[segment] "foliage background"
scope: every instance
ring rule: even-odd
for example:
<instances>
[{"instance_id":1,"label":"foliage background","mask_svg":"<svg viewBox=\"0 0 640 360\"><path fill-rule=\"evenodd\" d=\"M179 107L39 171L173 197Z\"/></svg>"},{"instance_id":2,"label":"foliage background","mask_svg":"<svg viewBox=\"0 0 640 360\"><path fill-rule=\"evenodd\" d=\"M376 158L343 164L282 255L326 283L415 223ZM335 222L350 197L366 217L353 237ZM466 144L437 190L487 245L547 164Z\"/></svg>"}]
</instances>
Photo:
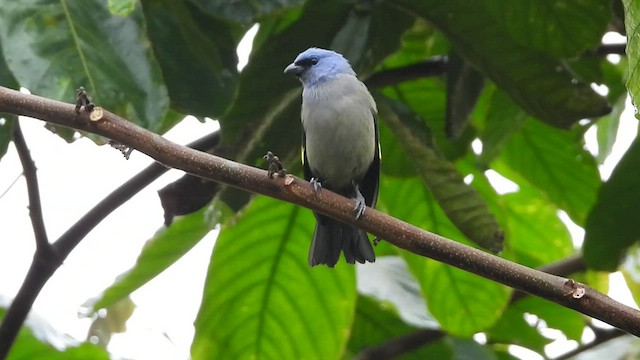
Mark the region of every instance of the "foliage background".
<instances>
[{"instance_id":1,"label":"foliage background","mask_svg":"<svg viewBox=\"0 0 640 360\"><path fill-rule=\"evenodd\" d=\"M84 85L96 103L154 131L164 133L187 116L218 118L224 140L213 152L242 162L264 167L261 157L268 149L280 155L291 171L298 171L300 85L281 71L299 52L310 46L328 47L344 53L375 94L380 107L383 172L378 209L448 238L487 249L505 248L499 256L534 268L581 253L588 267L579 278L604 291L608 288L601 271L622 270L634 296L638 296L637 240L640 230L634 209L640 194L640 146L634 142L605 183L597 170L611 152L628 88L632 96L637 92L637 3L630 0L424 1L397 0L376 2L303 0L244 2L206 0L76 1L31 0L17 2L0 0L0 85L28 88L32 93L66 101L73 99L76 87ZM97 299L93 309L108 308L117 325L95 321L103 346L131 312L126 300L130 293L170 266L220 223L221 231L208 267L191 350L192 358L352 358L362 350L427 327L442 331L443 337L403 358L440 358L509 359L508 345L515 344L544 355L546 327L556 329L569 339L580 341L591 320L559 306L532 297L510 303L512 289L381 243L376 250L380 260L376 265L308 269L305 261L314 221L308 210L223 188L203 210L173 219L171 226L158 232L141 251L136 263ZM89 343L59 352L26 332L15 345L12 358L34 356L34 350L51 357L105 358L107 353ZM628 36L628 56L616 62L609 61L600 42L606 31L624 31L634 29ZM238 72L236 47L253 24L259 24L247 66ZM576 249L559 215L560 210L586 230L584 244ZM495 172L517 184L517 191L499 194L489 181ZM6 152L15 119L8 115L0 127L0 149ZM387 266L394 275L372 280L363 274L375 266ZM595 155L585 149L585 132L596 131L598 150ZM422 306L428 311L424 317L403 315L403 307ZM398 286L404 290L403 302L380 295ZM75 138L71 130L56 128L55 133L70 142ZM204 200L185 198L183 208L196 209ZM591 84L606 85L606 96L599 95ZM472 150L473 140L482 142L482 151ZM378 283L377 291L364 291L372 281ZM471 338L481 331L487 342ZM88 135L99 144L105 140Z\"/></svg>"}]
</instances>

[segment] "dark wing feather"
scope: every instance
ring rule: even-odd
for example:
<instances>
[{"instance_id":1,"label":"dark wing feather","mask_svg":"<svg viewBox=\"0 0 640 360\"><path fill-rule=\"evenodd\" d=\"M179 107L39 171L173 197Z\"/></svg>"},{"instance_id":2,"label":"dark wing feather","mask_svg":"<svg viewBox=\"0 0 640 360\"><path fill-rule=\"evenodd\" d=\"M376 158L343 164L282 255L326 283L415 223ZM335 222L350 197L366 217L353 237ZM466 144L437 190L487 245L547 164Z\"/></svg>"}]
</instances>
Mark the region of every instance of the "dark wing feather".
<instances>
[{"instance_id":1,"label":"dark wing feather","mask_svg":"<svg viewBox=\"0 0 640 360\"><path fill-rule=\"evenodd\" d=\"M366 204L371 207L375 207L377 201L378 193L380 170L380 159L379 136L378 124L377 119L377 115L373 109L372 114L375 130L375 141L376 141L374 158L372 162L359 185L360 190L365 199Z\"/></svg>"}]
</instances>

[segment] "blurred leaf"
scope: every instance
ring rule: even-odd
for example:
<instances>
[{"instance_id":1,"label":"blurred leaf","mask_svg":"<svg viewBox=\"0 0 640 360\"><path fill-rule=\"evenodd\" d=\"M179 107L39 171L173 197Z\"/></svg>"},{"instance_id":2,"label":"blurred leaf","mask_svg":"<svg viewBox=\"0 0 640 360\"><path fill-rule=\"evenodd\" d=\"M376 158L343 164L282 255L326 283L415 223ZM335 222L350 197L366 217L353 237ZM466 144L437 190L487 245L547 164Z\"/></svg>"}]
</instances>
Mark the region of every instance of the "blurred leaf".
<instances>
[{"instance_id":1,"label":"blurred leaf","mask_svg":"<svg viewBox=\"0 0 640 360\"><path fill-rule=\"evenodd\" d=\"M640 201L640 171L640 142L636 139L616 166L607 182L603 184L599 192L597 201L588 216L585 228L586 233L583 247L584 257L589 266L599 270L615 271L625 255L629 247L638 241L640 234L640 223L637 217L637 205Z\"/></svg>"},{"instance_id":2,"label":"blurred leaf","mask_svg":"<svg viewBox=\"0 0 640 360\"><path fill-rule=\"evenodd\" d=\"M415 116L408 111L404 105L392 101L381 102L382 98L378 98L378 106L381 116L393 131L400 145L413 161L415 167L425 183L429 188L448 217L470 240L496 253L503 248L503 234L483 199L473 188L464 183L463 177L452 164L446 160L434 149L421 140L404 123L410 123Z\"/></svg>"},{"instance_id":3,"label":"blurred leaf","mask_svg":"<svg viewBox=\"0 0 640 360\"><path fill-rule=\"evenodd\" d=\"M236 51L238 36L234 36L240 29L232 27L219 20L201 12L187 0L143 0L142 3L149 37L164 76L173 108L181 112L198 116L218 117L222 115L232 101L236 91L238 80Z\"/></svg>"},{"instance_id":4,"label":"blurred leaf","mask_svg":"<svg viewBox=\"0 0 640 360\"><path fill-rule=\"evenodd\" d=\"M94 0L60 2L52 0L28 0L19 2L2 0L0 4L0 39L7 64L21 85L29 89L34 94L68 102L75 102L75 89L83 85L96 104L116 113L154 132L160 131L168 105L168 97L158 66L145 43L144 24L141 10L137 9L127 17L112 15L107 8L106 2Z\"/></svg>"},{"instance_id":5,"label":"blurred leaf","mask_svg":"<svg viewBox=\"0 0 640 360\"><path fill-rule=\"evenodd\" d=\"M544 347L552 341L544 337L539 333L535 327L528 324L525 320L523 312L518 307L510 306L499 320L487 333L487 340L494 343L501 343L518 345L539 353L544 353Z\"/></svg>"},{"instance_id":6,"label":"blurred leaf","mask_svg":"<svg viewBox=\"0 0 640 360\"><path fill-rule=\"evenodd\" d=\"M107 313L103 316L100 312L97 317L92 321L86 338L106 349L114 333L124 333L126 330L126 323L133 313L135 309L135 305L130 297L126 297L105 308Z\"/></svg>"},{"instance_id":7,"label":"blurred leaf","mask_svg":"<svg viewBox=\"0 0 640 360\"><path fill-rule=\"evenodd\" d=\"M0 160L4 156L12 139L13 134L14 122L19 119L16 115L0 113ZM14 89L19 89L19 86L7 65L3 55L0 53L0 86L8 87ZM0 40L0 51L3 43Z\"/></svg>"},{"instance_id":8,"label":"blurred leaf","mask_svg":"<svg viewBox=\"0 0 640 360\"><path fill-rule=\"evenodd\" d=\"M640 303L640 247L634 244L629 251L621 270L627 285L636 303L636 304Z\"/></svg>"},{"instance_id":9,"label":"blurred leaf","mask_svg":"<svg viewBox=\"0 0 640 360\"><path fill-rule=\"evenodd\" d=\"M194 359L222 358L227 359L264 358L293 359L338 359L346 346L354 316L356 301L354 266L341 261L332 269L322 266L308 268L307 255L315 222L312 213L296 206L264 197L256 197L240 215L237 222L224 226L215 246L207 277L202 304L195 323L196 331L191 351Z\"/></svg>"},{"instance_id":10,"label":"blurred leaf","mask_svg":"<svg viewBox=\"0 0 640 360\"><path fill-rule=\"evenodd\" d=\"M639 111L637 111L638 105L638 97L640 94L640 73L639 69L640 55L640 34L637 30L640 25L640 3L632 0L621 0L624 7L624 12L625 16L624 23L626 28L627 38L627 43L626 52L628 63L628 78L626 84L630 94L633 103L636 109L635 114L636 118L640 119Z\"/></svg>"},{"instance_id":11,"label":"blurred leaf","mask_svg":"<svg viewBox=\"0 0 640 360\"><path fill-rule=\"evenodd\" d=\"M355 318L348 345L347 352L342 359L353 359L355 355L361 354L363 350L373 347L382 345L388 341L393 340L404 335L415 333L421 329L405 324L399 317L393 306L388 303L381 303L371 298L363 296L358 296ZM415 359L425 359L430 358L447 360L452 358L452 349L440 340L427 343L428 346L423 346L417 349L397 358L406 360ZM380 358L388 358L382 353L375 353Z\"/></svg>"},{"instance_id":12,"label":"blurred leaf","mask_svg":"<svg viewBox=\"0 0 640 360\"><path fill-rule=\"evenodd\" d=\"M470 1L461 0L416 2L408 0L395 0L398 5L430 21L447 36L460 54L493 81L527 112L554 126L566 128L582 118L602 116L610 111L605 100L591 89L588 83L577 81L558 57L574 56L597 45L610 17L607 0L588 0L559 9L556 1L525 0L514 2L505 2L500 0ZM548 15L550 6L564 14L558 17ZM548 16L528 17L543 12ZM574 33L578 29L583 32L578 37Z\"/></svg>"},{"instance_id":13,"label":"blurred leaf","mask_svg":"<svg viewBox=\"0 0 640 360\"><path fill-rule=\"evenodd\" d=\"M520 129L527 115L523 110L519 107L503 92L492 86L485 86L485 90L478 103L484 102L485 110L483 114L476 114L476 123L480 123L481 128L479 138L482 143L482 151L477 160L481 167L488 167L490 163L497 157L507 141L513 133Z\"/></svg>"},{"instance_id":14,"label":"blurred leaf","mask_svg":"<svg viewBox=\"0 0 640 360\"><path fill-rule=\"evenodd\" d=\"M8 360L31 360L35 359L50 360L106 360L110 359L109 353L104 349L96 345L85 343L80 343L74 346L70 346L63 350L59 350L51 344L38 338L33 334L47 332L46 336L50 338L49 340L55 340L59 343L62 338L61 342L69 343L68 335L63 334L54 331L49 324L41 324L39 320L37 326L33 321L29 321L21 329L11 349ZM4 317L5 309L0 307L0 320ZM46 327L46 329L40 329L37 327ZM29 316L33 319L33 313ZM55 336L58 339L50 339ZM55 332L55 334L50 333Z\"/></svg>"},{"instance_id":15,"label":"blurred leaf","mask_svg":"<svg viewBox=\"0 0 640 360\"><path fill-rule=\"evenodd\" d=\"M109 10L112 14L122 16L127 16L134 11L137 0L108 0L108 6Z\"/></svg>"},{"instance_id":16,"label":"blurred leaf","mask_svg":"<svg viewBox=\"0 0 640 360\"><path fill-rule=\"evenodd\" d=\"M626 107L626 100L628 92L624 86L624 80L626 73L626 62L623 58L618 66L605 61L603 65L605 77L605 84L609 90L608 98L612 104L612 112L598 120L597 125L597 130L598 152L597 159L599 164L603 164L606 158L610 155L617 137L620 119L622 113Z\"/></svg>"},{"instance_id":17,"label":"blurred leaf","mask_svg":"<svg viewBox=\"0 0 640 360\"><path fill-rule=\"evenodd\" d=\"M456 360L465 360L469 359L480 360L497 360L496 356L492 352L488 347L483 346L471 339L450 338L451 343L453 344L455 355L453 359Z\"/></svg>"},{"instance_id":18,"label":"blurred leaf","mask_svg":"<svg viewBox=\"0 0 640 360\"><path fill-rule=\"evenodd\" d=\"M249 26L265 17L281 12L293 7L297 7L304 4L306 0L273 0L251 1L235 1L213 0L190 0L212 16L214 16L226 21L240 23Z\"/></svg>"},{"instance_id":19,"label":"blurred leaf","mask_svg":"<svg viewBox=\"0 0 640 360\"><path fill-rule=\"evenodd\" d=\"M100 298L96 300L92 307L94 311L107 307L121 300L165 270L184 255L204 237L212 229L210 217L205 209L176 219L169 228L164 228L145 244L134 266L126 272L120 275L112 285L104 291Z\"/></svg>"},{"instance_id":20,"label":"blurred leaf","mask_svg":"<svg viewBox=\"0 0 640 360\"><path fill-rule=\"evenodd\" d=\"M506 287L491 281L438 262L403 251L399 253L407 260L410 270L420 283L429 311L438 321L445 330L455 336L470 336L489 327L498 320L508 301L510 292ZM384 176L381 180L381 187L379 200L380 208L391 215L427 230L449 238L464 241L464 237L460 232L446 217L419 179L394 179Z\"/></svg>"},{"instance_id":21,"label":"blurred leaf","mask_svg":"<svg viewBox=\"0 0 640 360\"><path fill-rule=\"evenodd\" d=\"M512 135L505 145L499 157L499 161L493 164L493 168L508 178L511 170L517 173L543 192L546 196L560 208L566 211L577 225L584 224L587 213L595 201L596 193L601 181L594 159L582 146L583 138L577 138L572 133L553 128L535 120L527 120L521 129ZM510 168L505 170L504 165Z\"/></svg>"},{"instance_id":22,"label":"blurred leaf","mask_svg":"<svg viewBox=\"0 0 640 360\"><path fill-rule=\"evenodd\" d=\"M457 138L463 131L470 119L470 115L484 86L484 76L479 72L469 63L460 57L455 51L450 51L448 59L447 78L446 126L445 131L448 137L453 138Z\"/></svg>"}]
</instances>

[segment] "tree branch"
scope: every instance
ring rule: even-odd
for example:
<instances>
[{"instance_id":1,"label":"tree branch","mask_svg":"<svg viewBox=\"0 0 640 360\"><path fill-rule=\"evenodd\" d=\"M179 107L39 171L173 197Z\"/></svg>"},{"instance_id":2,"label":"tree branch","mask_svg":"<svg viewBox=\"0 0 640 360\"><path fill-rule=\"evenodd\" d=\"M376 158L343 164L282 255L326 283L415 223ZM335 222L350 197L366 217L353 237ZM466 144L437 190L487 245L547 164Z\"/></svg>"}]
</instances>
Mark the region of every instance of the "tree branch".
<instances>
[{"instance_id":1,"label":"tree branch","mask_svg":"<svg viewBox=\"0 0 640 360\"><path fill-rule=\"evenodd\" d=\"M557 303L603 321L640 337L640 311L626 306L587 286L565 278L535 270L431 233L370 208L357 221L353 217L353 201L324 189L319 197L308 182L290 175L284 178L269 179L265 170L255 168L175 144L124 119L97 107L90 114L83 112L76 114L72 105L0 87L0 111L42 119L49 122L104 136L130 146L148 155L166 166L177 168L198 176L230 185L248 191L269 196L305 207L358 227L394 245L420 255L434 259Z\"/></svg>"},{"instance_id":2,"label":"tree branch","mask_svg":"<svg viewBox=\"0 0 640 360\"><path fill-rule=\"evenodd\" d=\"M443 56L437 56L427 60L402 67L380 71L373 74L367 79L364 81L369 88L378 88L396 84L401 82L408 81L424 77L444 75L447 70L447 58Z\"/></svg>"},{"instance_id":3,"label":"tree branch","mask_svg":"<svg viewBox=\"0 0 640 360\"><path fill-rule=\"evenodd\" d=\"M113 211L170 169L157 163L153 163L112 192L81 218L50 246L56 256L56 262L46 261L40 261L41 257L37 251L24 281L16 296L7 310L0 326L0 359L6 358L15 339L35 300L45 284L69 254L89 232ZM205 136L193 142L188 146L201 150L211 149L220 141L219 131ZM23 147L18 142L15 147ZM3 98L0 94L0 103Z\"/></svg>"},{"instance_id":4,"label":"tree branch","mask_svg":"<svg viewBox=\"0 0 640 360\"><path fill-rule=\"evenodd\" d=\"M20 127L19 121L16 121L14 125L13 141L17 151L23 169L23 173L25 177L29 202L29 212L36 241L37 251L42 254L51 253L51 248L48 239L43 218L36 167L29 150Z\"/></svg>"}]
</instances>

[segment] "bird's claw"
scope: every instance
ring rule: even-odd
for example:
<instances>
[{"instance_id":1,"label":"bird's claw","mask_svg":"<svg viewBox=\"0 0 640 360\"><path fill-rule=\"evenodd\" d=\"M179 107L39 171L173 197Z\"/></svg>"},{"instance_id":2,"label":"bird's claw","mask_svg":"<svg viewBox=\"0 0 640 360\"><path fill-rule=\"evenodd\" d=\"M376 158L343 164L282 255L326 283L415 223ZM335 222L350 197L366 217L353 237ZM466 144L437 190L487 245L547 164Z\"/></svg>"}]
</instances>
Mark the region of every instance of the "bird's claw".
<instances>
[{"instance_id":1,"label":"bird's claw","mask_svg":"<svg viewBox=\"0 0 640 360\"><path fill-rule=\"evenodd\" d=\"M322 185L320 181L316 178L311 178L310 182L312 185L316 193L322 189Z\"/></svg>"},{"instance_id":2,"label":"bird's claw","mask_svg":"<svg viewBox=\"0 0 640 360\"><path fill-rule=\"evenodd\" d=\"M364 197L359 193L361 192L357 191L356 197L354 200L356 204L354 210L355 215L355 219L359 219L364 213L366 209L366 203Z\"/></svg>"}]
</instances>

